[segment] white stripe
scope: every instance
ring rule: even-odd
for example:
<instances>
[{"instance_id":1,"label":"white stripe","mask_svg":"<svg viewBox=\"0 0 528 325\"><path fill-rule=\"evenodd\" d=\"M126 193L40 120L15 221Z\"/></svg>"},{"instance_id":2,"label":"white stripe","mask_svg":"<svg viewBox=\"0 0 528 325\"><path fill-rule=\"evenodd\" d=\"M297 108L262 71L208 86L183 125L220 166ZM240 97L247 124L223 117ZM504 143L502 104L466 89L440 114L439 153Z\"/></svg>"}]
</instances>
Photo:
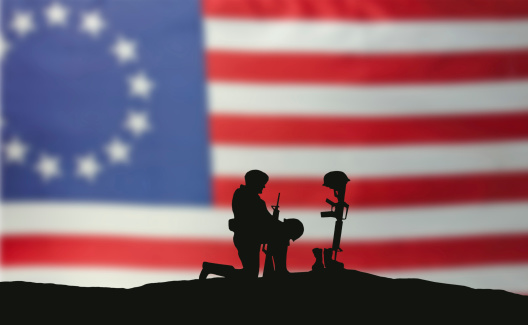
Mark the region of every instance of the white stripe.
<instances>
[{"instance_id":1,"label":"white stripe","mask_svg":"<svg viewBox=\"0 0 528 325\"><path fill-rule=\"evenodd\" d=\"M24 267L7 267L0 270L1 281L24 281L38 283L52 283L66 285L88 287L100 287L131 288L153 283L197 279L201 270L183 270L179 269L171 270L152 270L130 269L108 268L72 267L53 267L28 266Z\"/></svg>"},{"instance_id":2,"label":"white stripe","mask_svg":"<svg viewBox=\"0 0 528 325\"><path fill-rule=\"evenodd\" d=\"M94 234L150 237L154 236L161 237L215 237L226 238L230 236L226 221L230 218L229 211L219 211L208 208L173 206L91 203L46 202L30 202L16 203L3 202L3 234L43 233L54 234Z\"/></svg>"},{"instance_id":3,"label":"white stripe","mask_svg":"<svg viewBox=\"0 0 528 325\"><path fill-rule=\"evenodd\" d=\"M512 21L451 21L389 22L363 23L364 22L307 21L222 19L209 18L204 21L207 49L278 52L280 51L337 53L350 52L358 53L445 52L528 48L528 21L524 20Z\"/></svg>"},{"instance_id":4,"label":"white stripe","mask_svg":"<svg viewBox=\"0 0 528 325\"><path fill-rule=\"evenodd\" d=\"M418 278L436 282L460 285L466 286L477 289L500 289L516 293L524 294L528 294L528 264L513 264L511 265L493 265L474 267L419 270L391 271L376 271L371 273L386 277L397 278Z\"/></svg>"},{"instance_id":5,"label":"white stripe","mask_svg":"<svg viewBox=\"0 0 528 325\"><path fill-rule=\"evenodd\" d=\"M310 147L286 146L276 147L264 146L260 147L215 145L212 150L213 168L215 175L230 175L239 177L249 170L256 169L262 170L272 177L282 176L287 177L319 177L332 170L339 170L344 172L350 177L372 177L453 174L487 172L499 172L521 170L528 170L528 141L491 143L415 146L363 147Z\"/></svg>"},{"instance_id":6,"label":"white stripe","mask_svg":"<svg viewBox=\"0 0 528 325\"><path fill-rule=\"evenodd\" d=\"M10 267L2 269L1 276L1 281L25 281L39 283L52 283L76 286L130 288L141 286L150 283L197 279L199 274L200 270L153 270L98 268L78 267L80 268L27 266L25 267ZM381 276L397 278L419 278L437 282L462 285L482 289L500 289L518 293L528 293L528 265L524 264L517 265L494 265L466 268L435 269L404 271L383 271L369 272ZM300 270L290 269L290 271L303 272L308 270Z\"/></svg>"},{"instance_id":7,"label":"white stripe","mask_svg":"<svg viewBox=\"0 0 528 325\"><path fill-rule=\"evenodd\" d=\"M346 86L333 85L257 84L221 82L213 82L208 85L209 105L212 113L228 113L270 115L367 116L443 115L493 112L528 111L528 81L509 81L507 82L490 82L434 85Z\"/></svg>"},{"instance_id":8,"label":"white stripe","mask_svg":"<svg viewBox=\"0 0 528 325\"><path fill-rule=\"evenodd\" d=\"M227 226L227 220L233 217L230 209L190 209L174 207L157 208L133 205L113 205L77 203L6 203L4 207L3 220L3 233L11 235L20 234L90 234L147 237L182 238L212 238L230 240L232 235ZM378 240L500 234L528 233L528 202L523 203L505 203L396 209L351 210L343 228L343 240ZM281 218L295 218L303 221L305 233L298 241L323 240L332 240L334 221L321 218L318 208L305 210L281 208ZM320 200L324 207L324 198Z\"/></svg>"},{"instance_id":9,"label":"white stripe","mask_svg":"<svg viewBox=\"0 0 528 325\"><path fill-rule=\"evenodd\" d=\"M351 211L343 226L343 238L358 240L378 240L424 238L434 238L456 236L464 236L494 234L505 234L526 233L528 229L528 202L522 203L502 203L473 205L445 206L396 209L384 209ZM333 222L315 217L317 229L317 235L323 238L328 238L329 234L333 234ZM312 224L307 224L305 228L313 228ZM332 228L330 233L328 222Z\"/></svg>"}]
</instances>

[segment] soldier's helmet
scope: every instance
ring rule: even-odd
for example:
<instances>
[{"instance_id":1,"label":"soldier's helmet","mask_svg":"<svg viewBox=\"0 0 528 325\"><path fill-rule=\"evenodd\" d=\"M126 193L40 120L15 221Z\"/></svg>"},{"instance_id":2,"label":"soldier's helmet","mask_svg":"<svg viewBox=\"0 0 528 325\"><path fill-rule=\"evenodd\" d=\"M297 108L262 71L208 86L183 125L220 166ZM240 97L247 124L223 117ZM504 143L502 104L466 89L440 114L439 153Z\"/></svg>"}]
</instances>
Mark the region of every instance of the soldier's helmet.
<instances>
[{"instance_id":1,"label":"soldier's helmet","mask_svg":"<svg viewBox=\"0 0 528 325\"><path fill-rule=\"evenodd\" d=\"M303 235L304 231L304 227L302 223L302 222L297 219L292 218L290 219L286 219L285 217L284 222L284 226L286 227L286 231L288 235L288 238L294 241L301 237Z\"/></svg>"},{"instance_id":2,"label":"soldier's helmet","mask_svg":"<svg viewBox=\"0 0 528 325\"><path fill-rule=\"evenodd\" d=\"M333 171L326 174L325 173L323 186L336 190L342 189L346 187L346 183L351 180L346 176L347 175L343 172L339 171Z\"/></svg>"},{"instance_id":3,"label":"soldier's helmet","mask_svg":"<svg viewBox=\"0 0 528 325\"><path fill-rule=\"evenodd\" d=\"M252 184L259 185L263 185L267 183L269 179L268 175L265 173L259 170L249 170L245 175L245 181L247 185L254 185Z\"/></svg>"}]
</instances>

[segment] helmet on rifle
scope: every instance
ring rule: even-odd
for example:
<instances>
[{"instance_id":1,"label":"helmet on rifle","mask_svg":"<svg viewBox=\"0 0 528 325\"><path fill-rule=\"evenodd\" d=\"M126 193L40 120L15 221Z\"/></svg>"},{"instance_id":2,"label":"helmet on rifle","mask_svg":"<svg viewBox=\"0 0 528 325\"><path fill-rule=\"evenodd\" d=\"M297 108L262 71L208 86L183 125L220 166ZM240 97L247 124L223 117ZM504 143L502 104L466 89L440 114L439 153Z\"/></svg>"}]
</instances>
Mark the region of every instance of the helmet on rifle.
<instances>
[{"instance_id":1,"label":"helmet on rifle","mask_svg":"<svg viewBox=\"0 0 528 325\"><path fill-rule=\"evenodd\" d=\"M302 222L297 219L286 219L285 217L284 221L284 225L286 229L287 235L288 233L288 238L294 241L301 237L303 235L304 231L304 227L302 223Z\"/></svg>"},{"instance_id":2,"label":"helmet on rifle","mask_svg":"<svg viewBox=\"0 0 528 325\"><path fill-rule=\"evenodd\" d=\"M331 189L336 190L345 189L347 182L351 180L348 178L344 172L338 171L334 171L327 173L324 177L324 181L323 186L329 187Z\"/></svg>"}]
</instances>

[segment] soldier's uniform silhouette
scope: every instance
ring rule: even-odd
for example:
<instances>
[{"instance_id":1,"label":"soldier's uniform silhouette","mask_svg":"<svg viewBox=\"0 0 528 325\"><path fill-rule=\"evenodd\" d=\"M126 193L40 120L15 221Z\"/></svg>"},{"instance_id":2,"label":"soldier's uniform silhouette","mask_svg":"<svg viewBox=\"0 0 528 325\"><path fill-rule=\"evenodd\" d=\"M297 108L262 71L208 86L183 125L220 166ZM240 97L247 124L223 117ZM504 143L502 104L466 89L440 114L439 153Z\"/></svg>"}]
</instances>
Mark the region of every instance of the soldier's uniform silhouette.
<instances>
[{"instance_id":1,"label":"soldier's uniform silhouette","mask_svg":"<svg viewBox=\"0 0 528 325\"><path fill-rule=\"evenodd\" d=\"M278 220L278 208L272 214L268 211L265 201L260 198L259 194L261 194L269 178L263 171L253 170L245 174L245 185L241 185L234 193L232 201L232 207L234 215L233 223L230 228L234 233L233 240L242 264L245 275L249 277L258 277L260 262L259 256L262 243L268 243L268 252L272 254L275 266L275 272L280 273L287 273L286 262L287 249L289 245L289 239L297 239L292 237L286 223Z\"/></svg>"},{"instance_id":2,"label":"soldier's uniform silhouette","mask_svg":"<svg viewBox=\"0 0 528 325\"><path fill-rule=\"evenodd\" d=\"M260 259L260 250L263 244L267 244L265 269L264 276L268 276L266 272L272 274L285 274L289 273L286 267L287 250L290 240L294 241L302 236L304 228L301 222L296 219L290 219L278 220L279 214L278 206L271 206L275 209L273 214L269 213L265 202L259 196L270 178L264 172L257 170L251 170L245 174L245 184L236 189L233 195L232 206L234 218L229 220L229 229L234 232L233 240L243 267L242 270L236 269L231 265L203 262L203 267L199 279L206 279L209 274L214 274L229 278L245 277L250 278L257 278L259 273Z\"/></svg>"}]
</instances>

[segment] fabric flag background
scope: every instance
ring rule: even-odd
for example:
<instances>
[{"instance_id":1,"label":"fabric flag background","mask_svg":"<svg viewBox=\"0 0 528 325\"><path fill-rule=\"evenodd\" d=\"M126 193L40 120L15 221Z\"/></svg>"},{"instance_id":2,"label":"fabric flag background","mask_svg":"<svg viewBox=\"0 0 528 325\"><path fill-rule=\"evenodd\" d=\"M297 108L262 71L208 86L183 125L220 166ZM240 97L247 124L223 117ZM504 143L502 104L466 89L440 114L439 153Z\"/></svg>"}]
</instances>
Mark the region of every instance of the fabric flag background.
<instances>
[{"instance_id":1,"label":"fabric flag background","mask_svg":"<svg viewBox=\"0 0 528 325\"><path fill-rule=\"evenodd\" d=\"M299 218L305 225L305 235L290 246L288 260L289 271L309 271L314 261L311 248L331 246L334 221L319 218L333 192L321 185L325 172L343 170L350 178L345 199L351 206L343 231L341 260L348 268L391 277L414 277L481 288L496 288L528 294L528 1L470 0L206 0L36 1L6 0L2 2L2 261L2 281L18 280L88 286L131 287L147 283L197 278L203 261L241 266L226 221L231 218L230 199L249 169L261 169L271 177L262 197L270 206L281 192L281 218Z\"/></svg>"}]
</instances>

